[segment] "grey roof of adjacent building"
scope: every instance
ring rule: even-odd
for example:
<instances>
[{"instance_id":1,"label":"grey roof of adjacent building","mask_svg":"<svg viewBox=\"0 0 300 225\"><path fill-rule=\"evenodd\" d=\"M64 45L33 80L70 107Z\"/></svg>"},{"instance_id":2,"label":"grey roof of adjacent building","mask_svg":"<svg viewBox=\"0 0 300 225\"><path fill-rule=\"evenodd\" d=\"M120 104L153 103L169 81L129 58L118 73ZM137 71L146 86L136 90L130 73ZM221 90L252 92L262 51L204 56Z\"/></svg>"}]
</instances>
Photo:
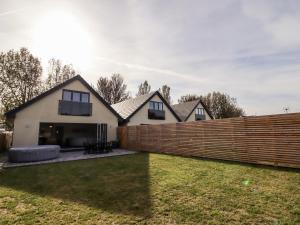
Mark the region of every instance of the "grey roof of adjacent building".
<instances>
[{"instance_id":1,"label":"grey roof of adjacent building","mask_svg":"<svg viewBox=\"0 0 300 225\"><path fill-rule=\"evenodd\" d=\"M123 119L128 121L134 114L138 111L149 101L156 95L161 99L166 106L176 118L179 122L181 120L168 103L162 96L159 91L154 91L144 95L139 96L111 105L111 106Z\"/></svg>"},{"instance_id":2,"label":"grey roof of adjacent building","mask_svg":"<svg viewBox=\"0 0 300 225\"><path fill-rule=\"evenodd\" d=\"M198 100L191 101L177 104L171 106L175 112L179 117L181 120L182 121L186 121L199 104L200 103L206 111L209 116L210 116L212 120L213 118L211 114L205 105L202 101L198 99Z\"/></svg>"},{"instance_id":3,"label":"grey roof of adjacent building","mask_svg":"<svg viewBox=\"0 0 300 225\"><path fill-rule=\"evenodd\" d=\"M148 94L143 95L133 98L111 105L114 110L124 119L127 119L132 114L136 111L147 101L153 96L155 92L151 92Z\"/></svg>"}]
</instances>

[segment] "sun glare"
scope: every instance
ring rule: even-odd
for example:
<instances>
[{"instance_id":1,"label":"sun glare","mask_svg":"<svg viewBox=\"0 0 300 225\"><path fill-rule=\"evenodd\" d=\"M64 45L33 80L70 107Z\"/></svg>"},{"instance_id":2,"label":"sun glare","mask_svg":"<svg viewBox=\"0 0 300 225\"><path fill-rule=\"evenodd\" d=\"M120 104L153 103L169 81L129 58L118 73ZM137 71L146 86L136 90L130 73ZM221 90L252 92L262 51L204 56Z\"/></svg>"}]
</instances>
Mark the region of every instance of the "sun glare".
<instances>
[{"instance_id":1,"label":"sun glare","mask_svg":"<svg viewBox=\"0 0 300 225\"><path fill-rule=\"evenodd\" d=\"M88 32L85 31L76 17L71 14L59 11L55 11L45 15L37 24L34 30L34 48L37 53L42 59L44 64L51 58L55 58L63 60L64 63L72 63L75 69L80 70L86 70L89 66L91 60L92 48L91 38Z\"/></svg>"}]
</instances>

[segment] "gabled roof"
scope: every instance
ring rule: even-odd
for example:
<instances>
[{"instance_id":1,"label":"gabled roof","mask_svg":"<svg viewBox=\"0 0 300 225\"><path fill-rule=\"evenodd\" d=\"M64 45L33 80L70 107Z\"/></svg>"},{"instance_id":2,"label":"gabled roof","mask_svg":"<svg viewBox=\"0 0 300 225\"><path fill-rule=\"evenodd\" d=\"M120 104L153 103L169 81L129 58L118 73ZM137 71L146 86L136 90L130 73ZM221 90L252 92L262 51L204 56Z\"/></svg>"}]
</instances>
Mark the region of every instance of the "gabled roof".
<instances>
[{"instance_id":1,"label":"gabled roof","mask_svg":"<svg viewBox=\"0 0 300 225\"><path fill-rule=\"evenodd\" d=\"M113 113L119 120L123 120L122 119L118 113L98 94L80 75L77 75L73 77L60 84L59 84L43 93L37 96L23 104L11 110L6 113L5 114L6 117L14 117L16 113L20 111L38 101L60 89L71 83L76 80L80 81L91 93Z\"/></svg>"},{"instance_id":2,"label":"gabled roof","mask_svg":"<svg viewBox=\"0 0 300 225\"><path fill-rule=\"evenodd\" d=\"M149 94L142 95L135 98L133 98L111 105L114 110L119 113L119 114L123 119L127 119L128 117L138 109L139 109L142 104L148 101L148 99L152 97L154 92L150 92Z\"/></svg>"},{"instance_id":3,"label":"gabled roof","mask_svg":"<svg viewBox=\"0 0 300 225\"><path fill-rule=\"evenodd\" d=\"M171 106L178 116L180 117L181 121L186 121L194 111L199 104L200 103L206 111L208 115L209 115L212 120L213 118L213 117L209 110L207 108L205 104L199 99L197 100L192 101L176 104Z\"/></svg>"},{"instance_id":4,"label":"gabled roof","mask_svg":"<svg viewBox=\"0 0 300 225\"><path fill-rule=\"evenodd\" d=\"M119 113L122 118L128 121L132 116L136 113L148 102L156 95L160 98L167 107L176 118L179 122L180 120L180 119L177 114L176 114L172 108L159 92L160 91L154 91L156 92L151 92L148 94L142 95L135 98L132 98L118 103L111 105L114 110Z\"/></svg>"}]
</instances>

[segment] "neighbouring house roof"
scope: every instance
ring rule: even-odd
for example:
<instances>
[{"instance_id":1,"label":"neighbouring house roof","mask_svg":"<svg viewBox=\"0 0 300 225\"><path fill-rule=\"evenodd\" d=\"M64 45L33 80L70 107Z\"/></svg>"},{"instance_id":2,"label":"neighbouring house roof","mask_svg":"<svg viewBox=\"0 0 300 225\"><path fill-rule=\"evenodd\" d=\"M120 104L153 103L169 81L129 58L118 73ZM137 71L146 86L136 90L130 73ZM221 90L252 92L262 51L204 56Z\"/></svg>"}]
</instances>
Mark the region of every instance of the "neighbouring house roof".
<instances>
[{"instance_id":1,"label":"neighbouring house roof","mask_svg":"<svg viewBox=\"0 0 300 225\"><path fill-rule=\"evenodd\" d=\"M208 115L209 115L212 120L213 118L213 117L209 110L207 108L205 104L200 100L193 100L195 101L191 101L177 104L171 106L176 113L182 121L186 121L190 116L199 104L200 103L206 111Z\"/></svg>"},{"instance_id":2,"label":"neighbouring house roof","mask_svg":"<svg viewBox=\"0 0 300 225\"><path fill-rule=\"evenodd\" d=\"M34 103L40 100L54 92L62 88L76 80L80 81L93 95L111 111L119 120L122 120L121 116L98 94L80 75L77 75L73 77L60 84L59 84L43 93L37 96L23 104L5 113L5 116L9 118L14 117L16 113L28 107Z\"/></svg>"},{"instance_id":3,"label":"neighbouring house roof","mask_svg":"<svg viewBox=\"0 0 300 225\"><path fill-rule=\"evenodd\" d=\"M111 105L114 110L119 113L120 116L127 121L136 113L148 102L156 95L160 96L159 97L171 112L176 118L179 122L181 120L168 103L161 95L158 90L154 92L150 92L149 94L142 95L135 98L132 98L118 103Z\"/></svg>"}]
</instances>

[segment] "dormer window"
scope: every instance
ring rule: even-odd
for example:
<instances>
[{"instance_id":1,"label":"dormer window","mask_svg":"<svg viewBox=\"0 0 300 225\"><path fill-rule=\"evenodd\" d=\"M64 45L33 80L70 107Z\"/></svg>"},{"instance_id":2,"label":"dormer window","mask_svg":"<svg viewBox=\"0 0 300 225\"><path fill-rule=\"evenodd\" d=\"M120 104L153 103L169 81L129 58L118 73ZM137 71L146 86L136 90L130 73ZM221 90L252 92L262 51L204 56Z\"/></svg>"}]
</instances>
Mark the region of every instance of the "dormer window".
<instances>
[{"instance_id":1,"label":"dormer window","mask_svg":"<svg viewBox=\"0 0 300 225\"><path fill-rule=\"evenodd\" d=\"M77 102L81 102L81 93L77 92L72 92L72 101Z\"/></svg>"},{"instance_id":2,"label":"dormer window","mask_svg":"<svg viewBox=\"0 0 300 225\"><path fill-rule=\"evenodd\" d=\"M76 91L68 90L63 90L63 94L62 99L65 101L81 102L85 103L89 103L90 101L90 97L89 93L85 92Z\"/></svg>"},{"instance_id":3,"label":"dormer window","mask_svg":"<svg viewBox=\"0 0 300 225\"><path fill-rule=\"evenodd\" d=\"M150 101L149 104L148 115L148 119L161 120L165 120L165 111L163 109L163 102Z\"/></svg>"},{"instance_id":4,"label":"dormer window","mask_svg":"<svg viewBox=\"0 0 300 225\"><path fill-rule=\"evenodd\" d=\"M86 102L87 104L90 100L89 97L89 93L81 93L81 102Z\"/></svg>"},{"instance_id":5,"label":"dormer window","mask_svg":"<svg viewBox=\"0 0 300 225\"><path fill-rule=\"evenodd\" d=\"M68 101L72 101L72 91L63 90L63 100Z\"/></svg>"},{"instance_id":6,"label":"dormer window","mask_svg":"<svg viewBox=\"0 0 300 225\"><path fill-rule=\"evenodd\" d=\"M150 101L149 104L149 109L153 110L162 111L163 111L163 103L162 102Z\"/></svg>"},{"instance_id":7,"label":"dormer window","mask_svg":"<svg viewBox=\"0 0 300 225\"><path fill-rule=\"evenodd\" d=\"M59 100L58 114L62 115L83 116L91 116L92 114L92 103L90 103L90 93L86 92L77 91L69 90L63 90L62 99L63 100Z\"/></svg>"},{"instance_id":8,"label":"dormer window","mask_svg":"<svg viewBox=\"0 0 300 225\"><path fill-rule=\"evenodd\" d=\"M204 115L204 109L202 108L197 108L196 111L196 115Z\"/></svg>"},{"instance_id":9,"label":"dormer window","mask_svg":"<svg viewBox=\"0 0 300 225\"><path fill-rule=\"evenodd\" d=\"M205 115L204 108L196 108L195 119L196 120L205 120L206 119Z\"/></svg>"}]
</instances>

